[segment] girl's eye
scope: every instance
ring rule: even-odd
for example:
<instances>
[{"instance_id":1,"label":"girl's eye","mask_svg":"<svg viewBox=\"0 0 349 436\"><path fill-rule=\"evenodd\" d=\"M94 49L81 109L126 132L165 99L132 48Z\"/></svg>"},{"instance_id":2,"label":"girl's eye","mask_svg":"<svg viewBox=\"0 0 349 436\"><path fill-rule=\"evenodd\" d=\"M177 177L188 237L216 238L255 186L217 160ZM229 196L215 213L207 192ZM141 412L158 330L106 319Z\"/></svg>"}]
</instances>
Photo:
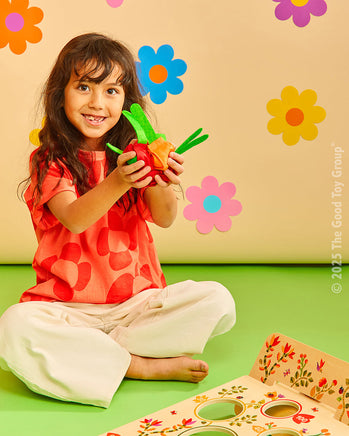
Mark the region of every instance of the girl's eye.
<instances>
[{"instance_id":1,"label":"girl's eye","mask_svg":"<svg viewBox=\"0 0 349 436\"><path fill-rule=\"evenodd\" d=\"M82 84L80 84L78 88L79 90L84 91L84 92L89 90L89 89L88 85Z\"/></svg>"},{"instance_id":2,"label":"girl's eye","mask_svg":"<svg viewBox=\"0 0 349 436\"><path fill-rule=\"evenodd\" d=\"M107 90L107 93L110 95L115 95L119 93L117 89L113 88L111 88Z\"/></svg>"}]
</instances>

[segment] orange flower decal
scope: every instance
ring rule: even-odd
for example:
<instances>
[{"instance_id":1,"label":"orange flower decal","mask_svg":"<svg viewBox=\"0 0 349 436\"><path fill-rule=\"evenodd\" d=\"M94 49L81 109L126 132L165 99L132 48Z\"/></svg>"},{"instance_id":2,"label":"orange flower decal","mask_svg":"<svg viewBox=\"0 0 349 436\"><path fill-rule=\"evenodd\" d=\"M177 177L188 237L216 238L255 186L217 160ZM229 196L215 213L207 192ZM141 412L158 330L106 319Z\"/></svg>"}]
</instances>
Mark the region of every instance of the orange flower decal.
<instances>
[{"instance_id":1,"label":"orange flower decal","mask_svg":"<svg viewBox=\"0 0 349 436\"><path fill-rule=\"evenodd\" d=\"M12 0L12 3L8 0L0 0L0 48L4 48L8 44L11 51L17 55L24 53L27 47L27 41L31 43L38 43L42 38L42 32L36 25L42 21L44 15L42 10L37 7L32 7L28 8L29 4L29 0Z\"/></svg>"},{"instance_id":2,"label":"orange flower decal","mask_svg":"<svg viewBox=\"0 0 349 436\"><path fill-rule=\"evenodd\" d=\"M278 397L278 396L277 392L273 391L275 392L269 392L266 394L264 395L268 398L272 400L276 400Z\"/></svg>"}]
</instances>

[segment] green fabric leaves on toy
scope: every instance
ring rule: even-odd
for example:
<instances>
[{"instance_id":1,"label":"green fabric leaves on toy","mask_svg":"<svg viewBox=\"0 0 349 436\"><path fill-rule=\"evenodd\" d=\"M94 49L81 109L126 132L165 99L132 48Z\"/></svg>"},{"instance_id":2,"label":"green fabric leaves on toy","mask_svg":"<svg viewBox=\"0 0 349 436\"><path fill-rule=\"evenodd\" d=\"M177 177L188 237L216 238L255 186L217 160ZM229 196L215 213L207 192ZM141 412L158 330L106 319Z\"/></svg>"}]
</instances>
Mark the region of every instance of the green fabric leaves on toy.
<instances>
[{"instance_id":1,"label":"green fabric leaves on toy","mask_svg":"<svg viewBox=\"0 0 349 436\"><path fill-rule=\"evenodd\" d=\"M126 163L130 164L136 162L140 157L146 160L146 165L150 165L154 173L150 172L153 177L156 173L162 172L168 168L167 162L169 153L173 151L179 154L181 154L193 147L205 141L210 136L206 134L201 136L202 128L199 129L191 135L176 149L170 142L166 141L166 136L155 132L151 124L147 118L142 108L139 104L132 104L129 111L124 110L122 113L126 117L133 127L136 133L138 142L129 144L125 149L124 153L133 150L137 153L137 156ZM108 143L106 144L111 150L122 155L123 151Z\"/></svg>"}]
</instances>

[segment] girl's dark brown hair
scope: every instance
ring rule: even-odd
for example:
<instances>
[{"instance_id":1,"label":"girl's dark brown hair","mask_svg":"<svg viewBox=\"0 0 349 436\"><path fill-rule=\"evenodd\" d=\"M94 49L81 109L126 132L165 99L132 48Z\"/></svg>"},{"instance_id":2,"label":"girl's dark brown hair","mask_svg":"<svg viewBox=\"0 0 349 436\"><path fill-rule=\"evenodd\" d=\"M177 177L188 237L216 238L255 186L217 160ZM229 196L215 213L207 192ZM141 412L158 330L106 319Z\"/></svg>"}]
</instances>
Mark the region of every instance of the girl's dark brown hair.
<instances>
[{"instance_id":1,"label":"girl's dark brown hair","mask_svg":"<svg viewBox=\"0 0 349 436\"><path fill-rule=\"evenodd\" d=\"M83 136L70 122L66 116L64 108L64 90L69 81L72 72L76 73L82 81L87 80L97 83L101 82L111 74L115 65L119 66L122 72L118 82L124 87L125 97L123 109L128 110L133 103L139 103L144 109L145 103L140 91L134 59L128 48L121 43L101 34L95 33L89 33L75 37L65 45L58 57L44 88L42 95L45 119L44 125L39 134L40 146L32 158L30 176L23 182L27 185L35 176L36 185L33 195L34 203L38 203L42 194L42 184L50 165L54 162L59 166L62 177L64 172L63 164L68 168L72 175L80 196L92 188L89 176L89 169L78 159L78 153L82 143ZM125 117L121 116L120 120L112 129L108 131L103 139L104 143L109 142L123 150L135 136L134 129ZM128 210L137 197L137 189L132 189L119 201ZM108 166L108 174L116 168L118 155L106 147L106 151Z\"/></svg>"}]
</instances>

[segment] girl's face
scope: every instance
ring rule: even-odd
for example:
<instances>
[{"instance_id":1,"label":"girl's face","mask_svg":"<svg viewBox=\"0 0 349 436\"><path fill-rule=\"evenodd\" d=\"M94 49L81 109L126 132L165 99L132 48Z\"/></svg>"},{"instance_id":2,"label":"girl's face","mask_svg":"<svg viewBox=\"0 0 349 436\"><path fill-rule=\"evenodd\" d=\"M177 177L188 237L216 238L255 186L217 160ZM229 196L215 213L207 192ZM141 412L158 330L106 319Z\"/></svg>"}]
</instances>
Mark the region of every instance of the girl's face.
<instances>
[{"instance_id":1,"label":"girl's face","mask_svg":"<svg viewBox=\"0 0 349 436\"><path fill-rule=\"evenodd\" d=\"M99 83L95 83L89 80L81 81L79 76L72 71L70 79L64 91L64 110L69 121L81 132L84 137L84 142L81 147L92 150L104 150L105 145L102 141L103 136L119 121L121 115L125 97L124 89L119 83L119 79L121 75L120 67L116 65L109 76Z\"/></svg>"}]
</instances>

